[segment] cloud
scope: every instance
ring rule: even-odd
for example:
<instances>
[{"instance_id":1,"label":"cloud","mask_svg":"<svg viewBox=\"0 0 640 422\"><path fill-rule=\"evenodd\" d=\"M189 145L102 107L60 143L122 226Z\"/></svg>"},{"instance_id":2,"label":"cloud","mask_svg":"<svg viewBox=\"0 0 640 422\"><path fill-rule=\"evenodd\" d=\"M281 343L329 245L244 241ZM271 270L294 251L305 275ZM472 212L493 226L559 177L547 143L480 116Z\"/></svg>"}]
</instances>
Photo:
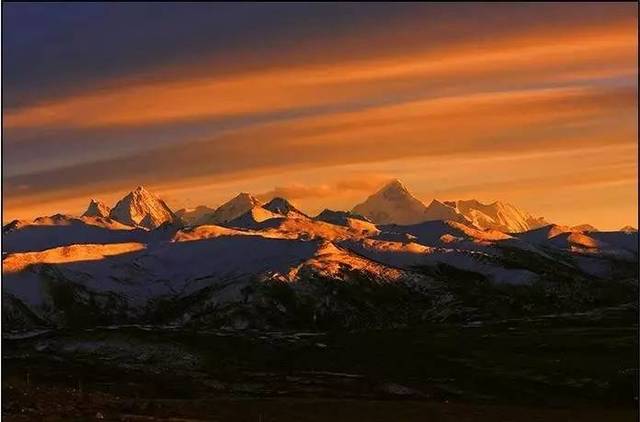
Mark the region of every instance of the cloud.
<instances>
[{"instance_id":1,"label":"cloud","mask_svg":"<svg viewBox=\"0 0 640 422\"><path fill-rule=\"evenodd\" d=\"M380 101L390 95L409 95L426 87L438 90L474 79L478 81L522 82L526 80L563 77L585 71L624 74L635 68L637 45L635 26L630 21L622 25L618 23L593 30L561 35L552 33L545 36L537 32L504 42L493 42L478 48L477 43L467 42L443 51L422 53L418 52L382 59L374 56L366 60L325 63L319 66L295 65L267 70L194 78L190 73L160 82L128 84L92 91L4 113L5 128L36 127L94 127L133 126L163 122L234 116L242 114L293 110L298 108L330 106L353 101Z\"/></svg>"},{"instance_id":2,"label":"cloud","mask_svg":"<svg viewBox=\"0 0 640 422\"><path fill-rule=\"evenodd\" d=\"M347 112L299 118L238 129L204 141L185 142L128 155L13 176L4 178L5 193L9 200L38 201L45 193L61 197L111 186L117 189L129 187L135 184L153 184L160 185L185 183L196 178L227 180L306 168L319 168L342 164L354 164L423 156L433 158L476 154L480 151L488 157L507 151L578 148L616 136L623 141L634 142L636 126L632 115L636 108L635 90L630 87L564 88L482 93L408 102ZM30 189L19 191L15 188L20 185L28 185Z\"/></svg>"},{"instance_id":3,"label":"cloud","mask_svg":"<svg viewBox=\"0 0 640 422\"><path fill-rule=\"evenodd\" d=\"M612 22L633 21L637 14L637 5L631 3L583 4L578 7L574 4L464 4L458 5L424 4L336 4L143 4L92 3L61 5L33 4L14 4L6 6L3 42L3 106L15 109L78 94L89 89L116 87L126 83L175 79L186 72L192 76L234 74L248 68L261 69L272 66L290 66L295 64L320 65L353 59L362 60L377 56L391 56L425 49L436 50L470 42L482 47L482 43L515 38L523 33L561 34Z\"/></svg>"},{"instance_id":4,"label":"cloud","mask_svg":"<svg viewBox=\"0 0 640 422\"><path fill-rule=\"evenodd\" d=\"M61 211L99 192L106 198L143 183L160 192L188 190L196 200L198 186L246 184L266 196L279 195L307 202L320 197L327 206L348 206L347 196L368 193L377 188L379 179L366 176L352 180L347 176L357 171L401 177L410 173L402 163L413 161L418 169L441 164L439 173L427 173L417 185L422 192L446 191L456 185L492 188L492 195L509 194L518 187L500 182L522 179L538 193L554 179L564 179L568 168L588 178L587 186L628 183L628 169L612 168L609 174L573 155L557 162L554 153L600 147L602 161L616 156L615 145L637 145L637 5L437 5L424 6L377 7L292 5L199 7L85 6L72 15L53 14L44 6L31 6L18 13L18 6L11 6L4 62L7 67L3 135L3 206L12 214ZM518 167L501 167L499 157L508 161L515 155L536 157L534 166L522 161ZM77 25L87 25L86 39L69 38ZM531 171L548 173L549 179L532 179ZM566 177L585 196L578 180ZM546 198L561 195L549 188ZM604 203L602 191L593 203ZM314 177L296 178L306 172Z\"/></svg>"},{"instance_id":5,"label":"cloud","mask_svg":"<svg viewBox=\"0 0 640 422\"><path fill-rule=\"evenodd\" d=\"M291 200L301 200L311 198L317 199L334 197L342 195L351 195L354 193L370 193L381 186L392 178L383 175L369 174L369 175L340 180L332 184L309 185L299 184L294 184L286 186L278 186L271 190L257 195L258 199L264 201L268 201L276 197L282 197Z\"/></svg>"}]
</instances>

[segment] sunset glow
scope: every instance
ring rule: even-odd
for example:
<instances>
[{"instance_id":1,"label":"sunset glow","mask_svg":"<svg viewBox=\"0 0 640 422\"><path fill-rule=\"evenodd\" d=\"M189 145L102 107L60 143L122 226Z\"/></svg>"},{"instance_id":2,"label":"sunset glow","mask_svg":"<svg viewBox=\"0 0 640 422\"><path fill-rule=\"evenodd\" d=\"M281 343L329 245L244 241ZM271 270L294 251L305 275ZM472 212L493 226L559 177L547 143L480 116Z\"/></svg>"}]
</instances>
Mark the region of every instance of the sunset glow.
<instances>
[{"instance_id":1,"label":"sunset glow","mask_svg":"<svg viewBox=\"0 0 640 422\"><path fill-rule=\"evenodd\" d=\"M424 201L475 198L485 202L508 201L557 223L573 225L587 222L605 230L637 224L637 48L637 4L597 4L481 5L459 5L445 12L440 5L399 5L386 24L376 25L385 13L380 7L359 8L348 26L312 26L314 12L297 6L286 11L291 33L275 29L280 23L277 5L255 6L274 18L253 27L250 17L211 5L197 5L188 12L170 4L162 21L183 29L164 49L157 46L161 25L122 30L133 40L128 46L117 34L112 40L87 29L86 38L64 30L67 23L62 17L40 30L33 29L44 6L5 6L6 31L3 180L3 222L59 213L81 214L91 196L111 203L141 183L155 191L174 209L199 205L218 206L242 190L265 198L283 194L311 215L325 208L349 209L392 178L400 178ZM225 48L222 31L216 33L205 19L188 20L203 7L236 23L248 31ZM74 24L85 26L125 18L116 8L85 5ZM353 12L348 5L323 8L323 13L338 18ZM29 47L45 48L58 56L25 54ZM143 6L130 6L134 16L145 14ZM499 25L504 18L512 22L508 30ZM110 61L113 49L125 52ZM252 35L261 42L247 42Z\"/></svg>"}]
</instances>

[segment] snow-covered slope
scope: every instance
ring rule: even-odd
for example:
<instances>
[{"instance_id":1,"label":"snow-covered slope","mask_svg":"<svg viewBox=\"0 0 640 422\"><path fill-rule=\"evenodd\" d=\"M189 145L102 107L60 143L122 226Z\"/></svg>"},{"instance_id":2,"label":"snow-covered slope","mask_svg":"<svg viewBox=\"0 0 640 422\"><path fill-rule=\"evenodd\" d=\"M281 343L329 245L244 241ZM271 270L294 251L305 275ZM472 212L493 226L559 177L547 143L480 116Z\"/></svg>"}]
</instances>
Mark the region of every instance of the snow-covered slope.
<instances>
[{"instance_id":1,"label":"snow-covered slope","mask_svg":"<svg viewBox=\"0 0 640 422\"><path fill-rule=\"evenodd\" d=\"M202 225L200 226L186 227L176 232L172 239L173 242L194 241L224 236L248 235L252 232L238 230L231 228L214 225Z\"/></svg>"},{"instance_id":2,"label":"snow-covered slope","mask_svg":"<svg viewBox=\"0 0 640 422\"><path fill-rule=\"evenodd\" d=\"M230 227L250 229L257 228L261 223L271 219L279 218L283 217L283 215L275 213L259 205L252 208L240 216L225 223L220 223Z\"/></svg>"},{"instance_id":3,"label":"snow-covered slope","mask_svg":"<svg viewBox=\"0 0 640 422\"><path fill-rule=\"evenodd\" d=\"M434 218L414 224L375 224L358 213L326 210L315 218L309 218L281 197L263 205L248 193L239 195L206 217L220 223L185 227L172 224L177 218L162 201L140 188L123 198L107 217L56 215L38 218L31 222L17 220L3 227L3 300L12 319L64 326L81 310L95 316L94 321L157 322L158 315L167 315L167 305L178 322L186 321L194 315L206 315L223 324L234 309L259 321L291 297L281 295L282 281L305 298L296 309L306 309L313 302L317 312L341 308L339 317L366 309L375 312L375 302L360 301L362 297L387 297L388 290L376 292L384 284L408 286L412 294L425 295L432 302L433 288L441 292L451 283L471 282L471 290L498 283L527 286L540 280L544 286L557 281L583 283L595 277L609 282L637 280L638 232L600 232L551 224L523 232L517 232L531 222L526 214L504 203L485 205L475 201L446 202L434 201L427 207L411 195L400 182L394 181L356 208L377 219L408 221ZM508 228L511 233L484 227L494 225ZM101 214L104 208L95 202L90 208ZM339 294L336 286L355 281ZM451 300L447 291L438 300Z\"/></svg>"},{"instance_id":4,"label":"snow-covered slope","mask_svg":"<svg viewBox=\"0 0 640 422\"><path fill-rule=\"evenodd\" d=\"M102 202L91 199L89 206L85 212L82 216L85 217L105 217L103 218L109 217L111 210L107 205Z\"/></svg>"},{"instance_id":5,"label":"snow-covered slope","mask_svg":"<svg viewBox=\"0 0 640 422\"><path fill-rule=\"evenodd\" d=\"M426 246L449 246L462 242L472 242L478 244L489 244L493 242L504 240L511 239L512 237L502 232L494 230L479 230L468 225L452 221L444 221L438 220L425 222L413 225L389 225L379 227L382 231L376 238L381 240L398 241L414 241Z\"/></svg>"},{"instance_id":6,"label":"snow-covered slope","mask_svg":"<svg viewBox=\"0 0 640 422\"><path fill-rule=\"evenodd\" d=\"M328 209L324 209L324 210L314 218L317 220L324 221L333 224L342 225L346 225L349 219L357 219L366 222L371 222L368 218L356 213L349 211L337 211Z\"/></svg>"},{"instance_id":7,"label":"snow-covered slope","mask_svg":"<svg viewBox=\"0 0 640 422\"><path fill-rule=\"evenodd\" d=\"M542 218L535 218L528 213L519 209L511 204L498 201L488 204L484 204L474 199L455 201L454 203L457 210L473 223L477 227L485 229L492 229L507 232L522 232L537 228L549 224Z\"/></svg>"},{"instance_id":8,"label":"snow-covered slope","mask_svg":"<svg viewBox=\"0 0 640 422\"><path fill-rule=\"evenodd\" d=\"M376 226L368 218L352 212L346 211L336 211L325 209L317 216L314 219L318 221L322 221L330 224L348 227L355 230L372 235L379 233L379 231Z\"/></svg>"},{"instance_id":9,"label":"snow-covered slope","mask_svg":"<svg viewBox=\"0 0 640 422\"><path fill-rule=\"evenodd\" d=\"M321 239L333 241L355 238L361 238L366 235L361 230L310 219L290 218L278 218L266 221L258 227L261 233L268 236L280 236L293 239L301 239L305 240L316 239Z\"/></svg>"},{"instance_id":10,"label":"snow-covered slope","mask_svg":"<svg viewBox=\"0 0 640 422\"><path fill-rule=\"evenodd\" d=\"M485 252L468 249L460 249L458 244L455 248L435 247L428 247L419 243L411 242L407 243L381 240L367 239L357 243L350 242L349 247L362 256L372 259L377 262L397 268L408 269L415 267L436 267L440 265L446 265L450 267L480 275L493 282L501 284L529 284L539 278L537 274L527 269L506 267L500 263L500 255L495 255Z\"/></svg>"},{"instance_id":11,"label":"snow-covered slope","mask_svg":"<svg viewBox=\"0 0 640 422\"><path fill-rule=\"evenodd\" d=\"M176 224L181 224L181 220L173 213L166 203L148 191L143 186L139 186L134 190L121 199L111 211L109 216L113 219L127 225L143 227L149 229L154 229L165 223Z\"/></svg>"},{"instance_id":12,"label":"snow-covered slope","mask_svg":"<svg viewBox=\"0 0 640 422\"><path fill-rule=\"evenodd\" d=\"M331 277L337 281L358 272L373 277L379 276L381 280L398 280L404 273L336 248L325 240L304 240L269 237L253 234L232 235L228 234L198 239L177 238L175 242L156 242L149 244L77 245L35 253L31 252L12 254L5 258L3 292L4 296L21 303L42 320L62 324L56 303L55 289L74 292L74 300L93 304L91 309L107 313L113 308L119 309L124 318L143 318L148 307L162 299L171 300L213 290L216 294L208 300L219 304L243 301L244 288L255 282L270 280L297 282L302 277Z\"/></svg>"},{"instance_id":13,"label":"snow-covered slope","mask_svg":"<svg viewBox=\"0 0 640 422\"><path fill-rule=\"evenodd\" d=\"M445 220L449 221L453 221L468 224L472 221L460 213L456 208L434 199L426 209L422 222L427 221Z\"/></svg>"},{"instance_id":14,"label":"snow-covered slope","mask_svg":"<svg viewBox=\"0 0 640 422\"><path fill-rule=\"evenodd\" d=\"M140 243L114 243L110 244L80 244L58 247L39 252L32 252L16 253L8 255L3 261L3 273L8 274L26 270L30 265L53 264L59 264L84 261L102 260L109 256L122 254L137 251L144 249L144 245Z\"/></svg>"},{"instance_id":15,"label":"snow-covered slope","mask_svg":"<svg viewBox=\"0 0 640 422\"><path fill-rule=\"evenodd\" d=\"M56 276L90 291L100 293L112 293L124 298L131 305L141 306L154 298L164 295L185 293L215 282L223 282L245 277L245 282L266 273L287 273L291 267L313 256L317 245L309 242L301 242L279 239L271 239L258 236L221 236L197 241L157 242L147 244L145 248L123 254L118 254L95 260L72 260L55 265ZM4 292L11 294L26 303L45 303L49 300L45 284L52 281L47 276L47 267L40 268L31 266L24 271L5 273ZM31 265L36 263L27 253L10 255L4 259L14 262L29 261ZM87 250L93 249L96 245L81 245L65 250L84 255L92 255ZM41 253L45 257L59 255L55 250ZM104 251L97 251L105 256Z\"/></svg>"},{"instance_id":16,"label":"snow-covered slope","mask_svg":"<svg viewBox=\"0 0 640 422\"><path fill-rule=\"evenodd\" d=\"M287 275L286 280L294 280L315 275L319 275L326 278L340 280L356 272L363 276L382 282L396 282L408 276L400 269L373 261L353 252L346 248L338 247L335 243L328 241L321 241L318 248L312 257L296 267L291 269Z\"/></svg>"},{"instance_id":17,"label":"snow-covered slope","mask_svg":"<svg viewBox=\"0 0 640 422\"><path fill-rule=\"evenodd\" d=\"M162 233L152 233L121 224L108 218L92 217L75 217L58 214L50 217L40 217L31 222L17 220L7 225L3 230L3 252L15 252L40 251L52 248L77 244L100 244L144 241L151 236L157 236Z\"/></svg>"},{"instance_id":18,"label":"snow-covered slope","mask_svg":"<svg viewBox=\"0 0 640 422\"><path fill-rule=\"evenodd\" d=\"M402 183L397 179L390 182L377 192L367 198L364 202L357 205L353 208L353 213L359 214L368 218L376 224L415 224L425 221L427 208L421 201L414 197Z\"/></svg>"},{"instance_id":19,"label":"snow-covered slope","mask_svg":"<svg viewBox=\"0 0 640 422\"><path fill-rule=\"evenodd\" d=\"M192 208L188 209L184 208L179 210L175 212L176 216L177 216L185 222L185 224L194 225L200 221L205 217L213 213L215 209L202 205Z\"/></svg>"},{"instance_id":20,"label":"snow-covered slope","mask_svg":"<svg viewBox=\"0 0 640 422\"><path fill-rule=\"evenodd\" d=\"M258 199L248 193L241 193L219 207L211 214L206 215L199 221L195 224L218 224L227 223L243 215L256 206L261 206L262 204Z\"/></svg>"},{"instance_id":21,"label":"snow-covered slope","mask_svg":"<svg viewBox=\"0 0 640 422\"><path fill-rule=\"evenodd\" d=\"M394 180L363 202L354 207L353 211L369 218L376 224L397 224L406 225L438 220L456 221L462 223L471 224L477 228L499 230L505 232L521 232L533 229L548 224L543 218L536 218L510 204L497 201L490 204L484 204L476 200L450 201L441 201L434 199L427 206L411 194L405 186L398 180Z\"/></svg>"},{"instance_id":22,"label":"snow-covered slope","mask_svg":"<svg viewBox=\"0 0 640 422\"><path fill-rule=\"evenodd\" d=\"M638 236L637 232L613 232L585 231L579 230L574 227L555 225L549 225L540 228L514 235L528 243L540 246L561 249L573 252L612 256L625 260L638 260Z\"/></svg>"},{"instance_id":23,"label":"snow-covered slope","mask_svg":"<svg viewBox=\"0 0 640 422\"><path fill-rule=\"evenodd\" d=\"M576 230L572 230L572 228L567 226L552 224L524 232L518 233L514 236L533 244L538 244L545 243L549 240L563 233L567 233L580 232Z\"/></svg>"},{"instance_id":24,"label":"snow-covered slope","mask_svg":"<svg viewBox=\"0 0 640 422\"><path fill-rule=\"evenodd\" d=\"M262 207L266 209L273 213L288 217L309 218L306 214L299 210L285 198L277 197L271 200Z\"/></svg>"},{"instance_id":25,"label":"snow-covered slope","mask_svg":"<svg viewBox=\"0 0 640 422\"><path fill-rule=\"evenodd\" d=\"M484 204L476 200L454 201L440 201L434 198L427 206L411 194L405 186L398 180L394 180L370 197L364 202L355 206L352 212L361 214L367 217L377 224L394 224L407 225L438 220L454 221L470 225L482 229L491 229L506 232L522 232L548 224L541 218L536 218L510 204L497 201L491 204Z\"/></svg>"}]
</instances>

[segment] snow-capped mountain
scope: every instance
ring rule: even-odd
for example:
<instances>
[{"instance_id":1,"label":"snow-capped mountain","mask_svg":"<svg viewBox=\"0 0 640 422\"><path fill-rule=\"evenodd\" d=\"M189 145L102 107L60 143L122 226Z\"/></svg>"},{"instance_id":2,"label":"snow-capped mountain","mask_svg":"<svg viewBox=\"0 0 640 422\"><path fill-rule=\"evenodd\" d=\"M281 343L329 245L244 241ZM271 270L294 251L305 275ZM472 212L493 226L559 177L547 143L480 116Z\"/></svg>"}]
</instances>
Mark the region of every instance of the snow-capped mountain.
<instances>
[{"instance_id":1,"label":"snow-capped mountain","mask_svg":"<svg viewBox=\"0 0 640 422\"><path fill-rule=\"evenodd\" d=\"M102 202L91 199L89 206L85 212L82 216L85 217L109 217L111 210L107 205Z\"/></svg>"},{"instance_id":2,"label":"snow-capped mountain","mask_svg":"<svg viewBox=\"0 0 640 422\"><path fill-rule=\"evenodd\" d=\"M383 220L435 219L414 224L375 224L356 212L325 210L313 219L306 216L282 197L263 205L250 194L240 194L207 217L220 223L185 227L163 224L178 219L164 203L140 187L121 200L109 215L76 217L58 214L29 221L15 221L3 227L3 315L13 328L78 324L77 314L92 315L85 323L192 323L261 326L284 320L300 325L299 315L310 313L313 325L317 315L346 326L373 320L394 324L403 310L393 298L394 311L378 315L378 300L387 298L393 289L405 289L413 306L427 306L414 311L421 318L478 318L474 303L462 306L467 294L491 294L493 285L513 285L533 289L532 300L541 297L538 289L545 289L547 295L563 294L543 305L578 296L592 282L637 284L638 232L593 232L555 224L517 233L529 216L503 203L484 205L476 201L443 202L435 200L426 207L395 180L358 207ZM567 286L576 286L576 292L566 295ZM499 288L501 298L511 290ZM509 228L505 230L493 229L490 225ZM473 283L468 293L464 282ZM460 290L449 290L450 285L460 286ZM561 281L563 289L554 288ZM598 293L597 289L584 297Z\"/></svg>"},{"instance_id":3,"label":"snow-capped mountain","mask_svg":"<svg viewBox=\"0 0 640 422\"><path fill-rule=\"evenodd\" d=\"M498 201L488 204L484 204L474 199L470 200L462 200L451 203L456 209L476 226L480 228L500 230L506 232L521 232L534 229L549 224L542 218L535 218L528 213L519 209L511 204Z\"/></svg>"},{"instance_id":4,"label":"snow-capped mountain","mask_svg":"<svg viewBox=\"0 0 640 422\"><path fill-rule=\"evenodd\" d=\"M163 201L148 191L142 186L138 186L137 188L122 198L110 212L109 217L124 224L132 226L138 226L150 229L156 228L165 223L180 224L180 220Z\"/></svg>"},{"instance_id":5,"label":"snow-capped mountain","mask_svg":"<svg viewBox=\"0 0 640 422\"><path fill-rule=\"evenodd\" d=\"M473 224L476 228L498 230L506 232L522 232L549 224L542 218L536 218L510 204L497 201L490 204L484 204L476 200L442 201L435 199L427 206L409 192L407 188L398 180L393 180L362 203L355 206L353 212L361 214L369 218L376 224L416 224L428 221L443 220L454 221L467 224Z\"/></svg>"},{"instance_id":6,"label":"snow-capped mountain","mask_svg":"<svg viewBox=\"0 0 640 422\"><path fill-rule=\"evenodd\" d=\"M279 197L275 197L268 202L262 207L276 214L289 217L300 217L309 218L306 214L299 210L288 201L287 199Z\"/></svg>"},{"instance_id":7,"label":"snow-capped mountain","mask_svg":"<svg viewBox=\"0 0 640 422\"><path fill-rule=\"evenodd\" d=\"M216 211L214 210L216 209L201 205L194 208L184 208L179 210L174 213L187 224L194 225L204 217Z\"/></svg>"},{"instance_id":8,"label":"snow-capped mountain","mask_svg":"<svg viewBox=\"0 0 640 422\"><path fill-rule=\"evenodd\" d=\"M376 224L415 224L425 221L425 217L427 212L427 207L419 200L412 195L408 190L399 180L395 179L387 184L377 192L367 198L364 202L354 206L352 212L366 217Z\"/></svg>"},{"instance_id":9,"label":"snow-capped mountain","mask_svg":"<svg viewBox=\"0 0 640 422\"><path fill-rule=\"evenodd\" d=\"M471 222L466 216L460 213L457 209L435 199L434 198L425 211L424 216L422 221L454 221L467 224Z\"/></svg>"},{"instance_id":10,"label":"snow-capped mountain","mask_svg":"<svg viewBox=\"0 0 640 422\"><path fill-rule=\"evenodd\" d=\"M227 223L241 216L257 206L261 206L262 204L259 200L250 194L243 192L219 207L212 213L204 216L201 220L198 221L198 224L222 224Z\"/></svg>"}]
</instances>

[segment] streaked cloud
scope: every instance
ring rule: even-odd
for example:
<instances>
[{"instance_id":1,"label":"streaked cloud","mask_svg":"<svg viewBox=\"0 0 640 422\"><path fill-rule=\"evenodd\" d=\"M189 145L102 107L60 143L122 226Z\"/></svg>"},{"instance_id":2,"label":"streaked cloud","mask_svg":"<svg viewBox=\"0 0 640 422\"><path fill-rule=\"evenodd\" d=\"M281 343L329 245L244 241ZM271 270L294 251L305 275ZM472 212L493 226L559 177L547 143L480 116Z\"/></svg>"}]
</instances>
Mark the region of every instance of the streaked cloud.
<instances>
[{"instance_id":1,"label":"streaked cloud","mask_svg":"<svg viewBox=\"0 0 640 422\"><path fill-rule=\"evenodd\" d=\"M621 148L631 154L637 151L637 12L637 5L548 5L434 5L426 8L404 6L389 15L390 33L381 34L373 29L389 8L376 8L329 32L318 23L361 10L353 7L311 8L328 16L317 17L300 5L286 12L313 23L315 30L291 24L302 35L298 45L285 44L278 26L280 6L267 9L274 28L254 16L270 43L283 48L250 50L259 41L236 34L237 51L215 38L209 51L196 31L177 35L186 52L169 57L154 48L144 60L122 53L131 62L114 64L113 72L90 71L52 59L52 65L78 76L78 83L63 81L57 89L44 87L56 79L37 72L43 84L42 94L33 93L11 67L14 90L23 85L24 98L3 110L5 164L3 186L6 219L79 207L89 195L113 198L137 184L145 184L178 202L187 197L192 205L216 205L236 189L256 191L264 198L277 195L296 200L313 210L321 206L319 199L328 207L348 207L389 177L413 180L417 191L425 195L472 194L508 197L531 206L536 196L555 197L581 195L579 212L598 220L599 216L583 205L589 189L599 192L591 208L600 211L605 203L618 210L622 222L635 224L637 204L618 196L613 202L602 190L605 185L622 193L636 187L637 165L620 155ZM414 176L408 162L428 169L441 162L440 170ZM79 42L68 49L102 60ZM578 152L600 148L597 160L586 161ZM141 35L131 41L139 46L152 41ZM545 200L551 214L561 201ZM194 20L202 34L210 34L201 20ZM175 20L191 14L181 8ZM132 17L147 9L131 8ZM240 19L229 6L229 19ZM18 56L15 63L27 63L27 58ZM145 23L151 33L157 30L152 23ZM529 194L516 195L518 186Z\"/></svg>"},{"instance_id":2,"label":"streaked cloud","mask_svg":"<svg viewBox=\"0 0 640 422\"><path fill-rule=\"evenodd\" d=\"M277 186L269 191L258 194L257 197L263 201L268 201L276 197L282 197L294 201L307 199L311 198L316 199L322 199L345 195L352 196L353 194L366 195L371 192L378 189L392 178L377 174L367 174L369 175L339 180L333 184L308 185L299 183L283 186Z\"/></svg>"},{"instance_id":3,"label":"streaked cloud","mask_svg":"<svg viewBox=\"0 0 640 422\"><path fill-rule=\"evenodd\" d=\"M177 120L189 120L260 112L332 105L360 100L378 101L384 96L422 89L424 84L439 90L469 78L490 77L504 83L511 79L517 82L535 75L536 80L553 77L565 78L576 71L575 66L582 65L582 72L603 72L607 75L628 75L637 61L637 38L635 29L630 22L622 26L618 24L590 32L572 34L564 37L529 34L508 43L500 42L480 48L463 44L442 52L364 60L353 63L332 63L310 68L303 65L237 75L218 76L195 79L189 76L176 80L158 83L126 85L96 92L88 92L53 102L5 113L5 127L56 126L82 127L147 124ZM439 78L437 85L429 82L432 78Z\"/></svg>"}]
</instances>

